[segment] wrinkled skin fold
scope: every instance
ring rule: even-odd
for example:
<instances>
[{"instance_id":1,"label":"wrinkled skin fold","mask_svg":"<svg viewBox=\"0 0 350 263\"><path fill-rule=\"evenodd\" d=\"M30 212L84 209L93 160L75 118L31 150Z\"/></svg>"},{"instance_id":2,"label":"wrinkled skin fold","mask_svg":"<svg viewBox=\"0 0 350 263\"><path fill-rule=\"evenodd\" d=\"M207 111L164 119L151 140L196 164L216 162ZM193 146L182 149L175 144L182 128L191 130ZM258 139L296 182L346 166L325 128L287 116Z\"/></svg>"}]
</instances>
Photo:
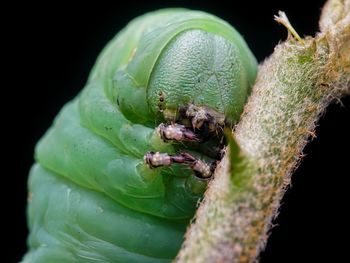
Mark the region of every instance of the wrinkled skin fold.
<instances>
[{"instance_id":1,"label":"wrinkled skin fold","mask_svg":"<svg viewBox=\"0 0 350 263\"><path fill-rule=\"evenodd\" d=\"M150 13L133 20L109 43L98 59L83 90L75 99L64 106L51 127L37 145L35 153L36 163L31 169L29 183L28 219L30 231L28 241L29 249L22 262L168 262L174 258L181 244L185 230L205 189L207 181L199 177L187 166L179 164L151 169L143 159L148 151L176 154L186 149L199 159L213 161L213 157L199 147L161 138L157 128L162 123L178 122L179 108L189 105L208 108L220 120L225 119L225 125L233 125L239 118L256 74L256 61L244 41L236 31L224 21L203 12L173 9Z\"/></svg>"}]
</instances>

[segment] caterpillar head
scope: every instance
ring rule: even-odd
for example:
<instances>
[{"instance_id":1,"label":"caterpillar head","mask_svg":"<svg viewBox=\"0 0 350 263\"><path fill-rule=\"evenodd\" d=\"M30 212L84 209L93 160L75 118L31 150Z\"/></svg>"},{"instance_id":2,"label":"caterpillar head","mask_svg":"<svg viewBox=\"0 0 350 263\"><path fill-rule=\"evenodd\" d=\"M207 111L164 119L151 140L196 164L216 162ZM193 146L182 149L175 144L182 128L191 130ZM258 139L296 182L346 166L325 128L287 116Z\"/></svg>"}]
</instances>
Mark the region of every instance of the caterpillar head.
<instances>
[{"instance_id":1,"label":"caterpillar head","mask_svg":"<svg viewBox=\"0 0 350 263\"><path fill-rule=\"evenodd\" d=\"M252 82L251 76L255 74L255 64L243 60L242 53L250 51L243 50L227 39L219 35L198 29L192 29L183 32L174 37L163 50L151 74L147 93L149 105L154 113L162 116L169 121L189 120L194 128L199 128L207 121L213 130L218 125L226 123L232 124L237 121L243 110L243 107L249 93Z\"/></svg>"}]
</instances>

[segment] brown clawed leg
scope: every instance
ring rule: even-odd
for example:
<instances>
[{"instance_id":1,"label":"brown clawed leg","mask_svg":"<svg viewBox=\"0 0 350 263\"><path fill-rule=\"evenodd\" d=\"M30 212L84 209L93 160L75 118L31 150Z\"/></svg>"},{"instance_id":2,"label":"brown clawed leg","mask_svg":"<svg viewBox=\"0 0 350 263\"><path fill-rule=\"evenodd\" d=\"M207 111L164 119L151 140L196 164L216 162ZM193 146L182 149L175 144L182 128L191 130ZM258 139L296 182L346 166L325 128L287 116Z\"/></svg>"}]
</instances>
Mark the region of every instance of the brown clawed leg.
<instances>
[{"instance_id":1,"label":"brown clawed leg","mask_svg":"<svg viewBox=\"0 0 350 263\"><path fill-rule=\"evenodd\" d=\"M215 162L210 164L206 163L190 154L185 152L181 153L177 155L170 155L166 153L152 152L147 152L144 157L145 162L149 165L150 168L154 168L164 166L169 166L174 163L177 163L187 165L194 171L197 176L203 178L207 178L211 177L214 171L216 166Z\"/></svg>"},{"instance_id":2,"label":"brown clawed leg","mask_svg":"<svg viewBox=\"0 0 350 263\"><path fill-rule=\"evenodd\" d=\"M187 117L191 120L191 125L192 123L193 130L198 129L200 129L207 120L208 122L208 117L209 117L205 109L194 105L189 105L186 110L185 115Z\"/></svg>"},{"instance_id":3,"label":"brown clawed leg","mask_svg":"<svg viewBox=\"0 0 350 263\"><path fill-rule=\"evenodd\" d=\"M191 169L195 172L197 176L203 178L207 178L211 177L216 167L216 162L215 162L209 164L197 158L186 152L182 152L181 155L186 161L186 163L190 165Z\"/></svg>"},{"instance_id":4,"label":"brown clawed leg","mask_svg":"<svg viewBox=\"0 0 350 263\"><path fill-rule=\"evenodd\" d=\"M176 155L170 155L166 153L153 152L152 151L148 152L144 155L144 160L147 165L151 168L154 168L164 166L169 166L174 163L184 164L188 164L193 163L196 159L196 158L189 154L183 153Z\"/></svg>"},{"instance_id":5,"label":"brown clawed leg","mask_svg":"<svg viewBox=\"0 0 350 263\"><path fill-rule=\"evenodd\" d=\"M204 162L200 160L195 161L191 167L193 171L195 171L197 176L203 178L210 178L213 174L215 170L216 166L216 162L211 163L209 164Z\"/></svg>"},{"instance_id":6,"label":"brown clawed leg","mask_svg":"<svg viewBox=\"0 0 350 263\"><path fill-rule=\"evenodd\" d=\"M192 131L188 129L183 125L177 124L178 123L168 124L163 124L163 123L158 126L157 130L160 135L161 138L165 141L173 140L178 141L184 141L199 142L200 140L199 136Z\"/></svg>"},{"instance_id":7,"label":"brown clawed leg","mask_svg":"<svg viewBox=\"0 0 350 263\"><path fill-rule=\"evenodd\" d=\"M168 166L172 164L173 162L171 157L169 154L165 153L154 152L150 151L151 152L147 152L144 156L144 160L147 165L151 168L154 168L164 166Z\"/></svg>"},{"instance_id":8,"label":"brown clawed leg","mask_svg":"<svg viewBox=\"0 0 350 263\"><path fill-rule=\"evenodd\" d=\"M199 130L201 131L199 133L211 133L216 132L221 129L225 124L225 116L207 107L203 106L198 106L191 104L188 105L181 107L179 111L180 115L182 119L188 119L190 122L194 131Z\"/></svg>"}]
</instances>

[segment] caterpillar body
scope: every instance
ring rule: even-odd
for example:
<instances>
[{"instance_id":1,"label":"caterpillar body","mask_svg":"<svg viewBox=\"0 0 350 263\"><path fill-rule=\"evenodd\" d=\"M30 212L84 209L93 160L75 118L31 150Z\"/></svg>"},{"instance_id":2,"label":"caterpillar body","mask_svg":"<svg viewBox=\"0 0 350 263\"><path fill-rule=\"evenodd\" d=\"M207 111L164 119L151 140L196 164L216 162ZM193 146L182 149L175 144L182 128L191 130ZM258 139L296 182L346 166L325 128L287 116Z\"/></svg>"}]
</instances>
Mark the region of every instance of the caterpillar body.
<instances>
[{"instance_id":1,"label":"caterpillar body","mask_svg":"<svg viewBox=\"0 0 350 263\"><path fill-rule=\"evenodd\" d=\"M239 118L255 78L257 63L241 36L232 27L222 20L204 12L179 9L167 9L149 13L133 20L108 44L99 57L83 90L74 100L66 104L56 118L52 126L38 143L35 152L36 163L31 170L29 180L28 222L30 231L28 239L29 249L22 262L169 262L175 257L181 245L186 227L193 216L197 205L215 168L222 146L222 126L232 126Z\"/></svg>"}]
</instances>

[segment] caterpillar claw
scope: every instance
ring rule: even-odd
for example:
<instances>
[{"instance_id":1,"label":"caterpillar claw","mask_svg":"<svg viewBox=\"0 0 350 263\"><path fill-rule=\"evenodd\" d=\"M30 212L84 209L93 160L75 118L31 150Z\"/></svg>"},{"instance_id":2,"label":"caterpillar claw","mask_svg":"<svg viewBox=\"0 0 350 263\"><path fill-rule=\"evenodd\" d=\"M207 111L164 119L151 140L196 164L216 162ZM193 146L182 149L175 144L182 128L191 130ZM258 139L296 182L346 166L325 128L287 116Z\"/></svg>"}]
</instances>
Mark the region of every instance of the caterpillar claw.
<instances>
[{"instance_id":1,"label":"caterpillar claw","mask_svg":"<svg viewBox=\"0 0 350 263\"><path fill-rule=\"evenodd\" d=\"M193 130L197 134L202 134L207 135L219 132L224 127L225 123L225 116L219 113L214 110L204 106L198 106L191 104L180 108L179 112L181 117L183 121L185 120L189 120Z\"/></svg>"}]
</instances>

